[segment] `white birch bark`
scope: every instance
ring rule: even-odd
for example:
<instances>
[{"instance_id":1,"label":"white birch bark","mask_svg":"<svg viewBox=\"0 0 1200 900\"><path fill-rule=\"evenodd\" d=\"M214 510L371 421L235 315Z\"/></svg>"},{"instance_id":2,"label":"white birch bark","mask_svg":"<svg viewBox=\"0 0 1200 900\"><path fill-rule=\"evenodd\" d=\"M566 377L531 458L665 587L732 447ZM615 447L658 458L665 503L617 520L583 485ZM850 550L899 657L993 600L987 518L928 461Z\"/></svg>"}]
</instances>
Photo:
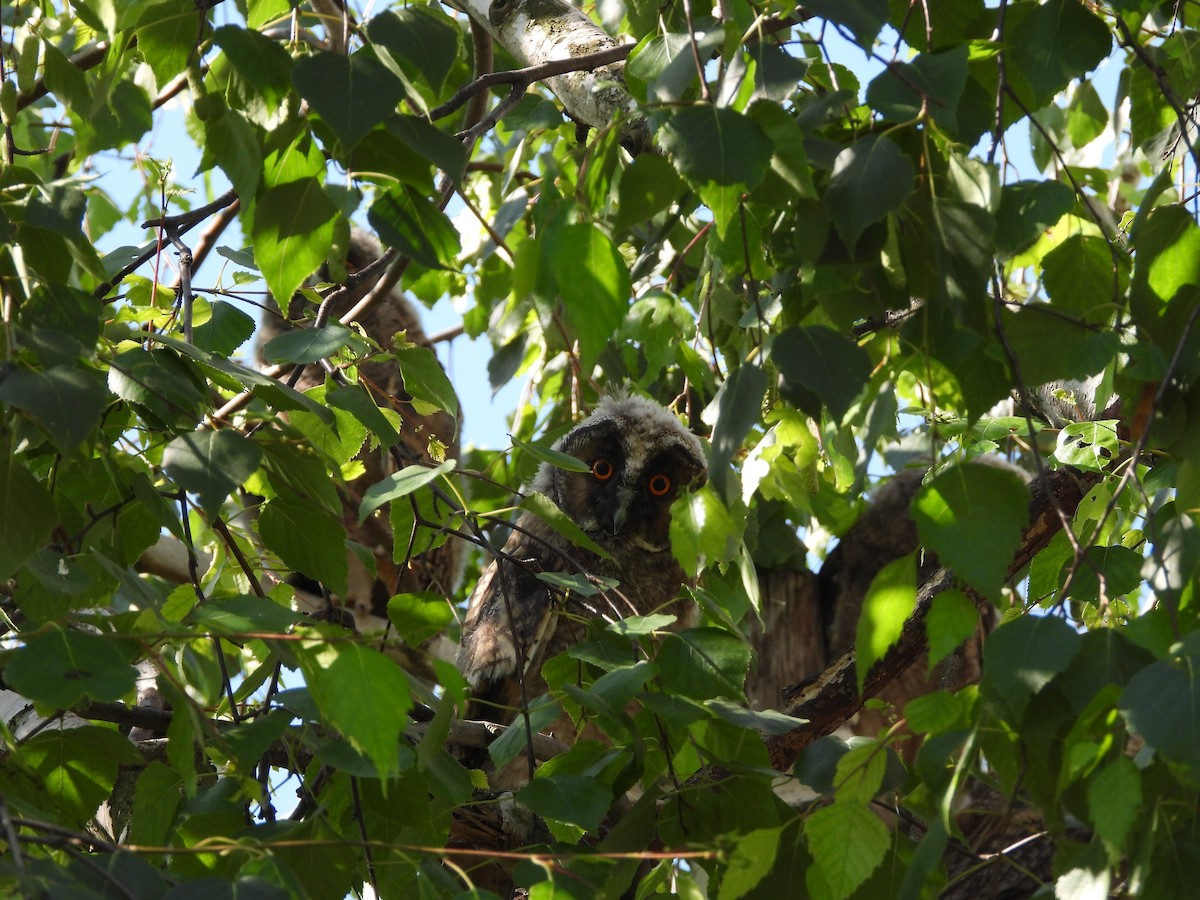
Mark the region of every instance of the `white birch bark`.
<instances>
[{"instance_id":1,"label":"white birch bark","mask_svg":"<svg viewBox=\"0 0 1200 900\"><path fill-rule=\"evenodd\" d=\"M572 59L617 47L620 43L579 10L563 0L460 0L462 8L523 66L533 66L555 61ZM649 145L648 129L644 118L636 114L636 105L625 86L622 61L587 71L573 72L548 78L545 83L559 99L571 117L582 124L598 128L607 127L620 117L628 119L623 128L625 141L640 149Z\"/></svg>"}]
</instances>

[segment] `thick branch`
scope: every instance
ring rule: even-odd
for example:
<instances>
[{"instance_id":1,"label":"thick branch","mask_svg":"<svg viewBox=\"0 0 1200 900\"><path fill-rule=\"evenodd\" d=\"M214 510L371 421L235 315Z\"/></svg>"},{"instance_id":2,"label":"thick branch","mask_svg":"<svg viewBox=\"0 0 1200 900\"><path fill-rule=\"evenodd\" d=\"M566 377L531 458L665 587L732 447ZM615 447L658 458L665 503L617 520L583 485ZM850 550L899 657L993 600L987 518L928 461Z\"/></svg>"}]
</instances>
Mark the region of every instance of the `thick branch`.
<instances>
[{"instance_id":1,"label":"thick branch","mask_svg":"<svg viewBox=\"0 0 1200 900\"><path fill-rule=\"evenodd\" d=\"M833 732L857 712L864 701L876 695L918 660L927 648L924 620L933 598L956 583L953 573L942 567L921 586L914 611L905 625L898 641L867 675L861 696L856 687L856 654L852 648L815 679L796 688L782 712L807 720L807 724L790 732L767 739L767 747L773 767L781 771L789 770L801 751L818 738ZM1055 506L1072 514L1090 488L1100 481L1099 473L1084 473L1071 469L1060 469L1031 482L1030 521L1023 535L1022 542L1007 571L1011 579L1046 545L1063 525Z\"/></svg>"},{"instance_id":2,"label":"thick branch","mask_svg":"<svg viewBox=\"0 0 1200 900\"><path fill-rule=\"evenodd\" d=\"M457 0L456 5L463 9L524 67L539 66L556 61L573 61L601 52L619 49L618 42L579 10L563 0ZM622 130L622 142L634 152L650 147L649 129L643 117L636 115L636 105L625 87L622 62L614 62L591 71L573 71L546 78L546 85L557 96L572 119L589 127L604 128L623 117L628 117Z\"/></svg>"}]
</instances>

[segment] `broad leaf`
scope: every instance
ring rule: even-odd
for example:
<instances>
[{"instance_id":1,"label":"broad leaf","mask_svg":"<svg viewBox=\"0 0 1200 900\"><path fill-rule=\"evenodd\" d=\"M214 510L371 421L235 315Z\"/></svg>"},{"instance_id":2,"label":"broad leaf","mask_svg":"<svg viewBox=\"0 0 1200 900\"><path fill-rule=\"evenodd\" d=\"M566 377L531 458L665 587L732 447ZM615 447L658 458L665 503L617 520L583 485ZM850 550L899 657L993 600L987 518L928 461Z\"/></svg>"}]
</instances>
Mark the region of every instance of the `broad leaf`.
<instances>
[{"instance_id":1,"label":"broad leaf","mask_svg":"<svg viewBox=\"0 0 1200 900\"><path fill-rule=\"evenodd\" d=\"M1080 635L1059 617L1026 614L995 629L987 638L984 647L983 690L1000 698L1018 719L1022 716L1031 696L1041 690L1053 677L1066 669L1081 646Z\"/></svg>"},{"instance_id":2,"label":"broad leaf","mask_svg":"<svg viewBox=\"0 0 1200 900\"><path fill-rule=\"evenodd\" d=\"M912 191L915 171L912 163L892 140L884 136L868 135L841 151L836 158L824 200L826 208L846 246L853 252L862 233L867 227L898 209Z\"/></svg>"},{"instance_id":3,"label":"broad leaf","mask_svg":"<svg viewBox=\"0 0 1200 900\"><path fill-rule=\"evenodd\" d=\"M544 250L567 315L574 327L574 336L579 341L581 358L585 369L590 369L628 312L632 290L630 276L624 260L611 240L591 224L577 223L558 228L544 237Z\"/></svg>"},{"instance_id":4,"label":"broad leaf","mask_svg":"<svg viewBox=\"0 0 1200 900\"><path fill-rule=\"evenodd\" d=\"M387 614L402 639L410 646L420 646L425 640L443 631L454 619L454 609L444 596L431 592L400 594L392 597L387 603Z\"/></svg>"},{"instance_id":5,"label":"broad leaf","mask_svg":"<svg viewBox=\"0 0 1200 900\"><path fill-rule=\"evenodd\" d=\"M556 775L543 778L536 778L514 796L522 804L542 817L577 826L588 832L593 832L600 826L612 800L612 791L594 778L577 775Z\"/></svg>"},{"instance_id":6,"label":"broad leaf","mask_svg":"<svg viewBox=\"0 0 1200 900\"><path fill-rule=\"evenodd\" d=\"M888 649L898 640L905 622L914 609L916 597L917 573L915 554L909 554L885 565L872 580L864 599L857 625L855 644L857 649L856 676L860 691L871 668L886 655Z\"/></svg>"},{"instance_id":7,"label":"broad leaf","mask_svg":"<svg viewBox=\"0 0 1200 900\"><path fill-rule=\"evenodd\" d=\"M741 697L742 685L751 655L750 648L742 641L727 632L711 628L685 630L670 634L660 649L656 659L661 671L661 682L664 690L675 692L694 699L705 700L717 697Z\"/></svg>"},{"instance_id":8,"label":"broad leaf","mask_svg":"<svg viewBox=\"0 0 1200 900\"><path fill-rule=\"evenodd\" d=\"M49 536L57 521L52 496L19 460L4 453L0 455L0 578L8 579Z\"/></svg>"},{"instance_id":9,"label":"broad leaf","mask_svg":"<svg viewBox=\"0 0 1200 900\"><path fill-rule=\"evenodd\" d=\"M23 646L14 652L4 670L6 684L24 697L60 709L68 709L87 698L102 702L114 702L133 690L136 673L114 641L101 635L60 628L50 628L28 638Z\"/></svg>"},{"instance_id":10,"label":"broad leaf","mask_svg":"<svg viewBox=\"0 0 1200 900\"><path fill-rule=\"evenodd\" d=\"M267 361L278 363L288 362L298 364L313 363L331 356L351 343L353 333L343 325L333 324L320 328L303 328L286 331L273 338L261 347L260 353Z\"/></svg>"},{"instance_id":11,"label":"broad leaf","mask_svg":"<svg viewBox=\"0 0 1200 900\"><path fill-rule=\"evenodd\" d=\"M1011 471L984 464L956 466L940 474L922 488L913 502L912 514L924 545L937 553L942 564L950 568L988 597L998 598L1014 553L1020 545L1022 531L1028 521L1028 491L1022 479Z\"/></svg>"},{"instance_id":12,"label":"broad leaf","mask_svg":"<svg viewBox=\"0 0 1200 900\"><path fill-rule=\"evenodd\" d=\"M460 250L458 234L445 214L420 193L408 185L401 185L379 196L368 213L368 219L384 241L426 267L440 269L455 269Z\"/></svg>"},{"instance_id":13,"label":"broad leaf","mask_svg":"<svg viewBox=\"0 0 1200 900\"><path fill-rule=\"evenodd\" d=\"M365 521L368 516L384 504L405 496L431 482L440 476L453 470L456 464L456 460L449 460L434 468L418 465L409 466L397 472L389 474L384 480L373 485L365 491L359 509L359 523Z\"/></svg>"},{"instance_id":14,"label":"broad leaf","mask_svg":"<svg viewBox=\"0 0 1200 900\"><path fill-rule=\"evenodd\" d=\"M771 159L773 148L771 140L753 120L731 109L702 105L687 107L676 111L660 130L660 139L681 174L695 182L711 182L727 186L738 185L745 189L751 189L760 182Z\"/></svg>"},{"instance_id":15,"label":"broad leaf","mask_svg":"<svg viewBox=\"0 0 1200 900\"><path fill-rule=\"evenodd\" d=\"M167 447L163 455L163 468L175 483L188 492L197 494L202 508L210 515L215 515L231 492L254 473L262 458L262 450L239 432L229 429L197 431L177 437Z\"/></svg>"},{"instance_id":16,"label":"broad leaf","mask_svg":"<svg viewBox=\"0 0 1200 900\"><path fill-rule=\"evenodd\" d=\"M883 860L892 842L887 828L869 806L852 803L834 803L811 814L805 822L804 834L815 864L806 877L811 892L820 896L847 897L873 873Z\"/></svg>"},{"instance_id":17,"label":"broad leaf","mask_svg":"<svg viewBox=\"0 0 1200 900\"><path fill-rule=\"evenodd\" d=\"M771 359L782 375L787 388L804 392L825 406L835 423L840 423L866 384L871 372L872 364L868 354L854 342L827 327L818 325L805 328L790 328L779 334L772 346ZM809 414L815 414L815 410L806 408L807 404L800 404Z\"/></svg>"},{"instance_id":18,"label":"broad leaf","mask_svg":"<svg viewBox=\"0 0 1200 900\"><path fill-rule=\"evenodd\" d=\"M345 545L345 530L337 518L317 504L295 497L279 497L265 504L260 511L259 522L260 535L266 547L278 555L287 566L321 583L334 593L345 593L348 567Z\"/></svg>"},{"instance_id":19,"label":"broad leaf","mask_svg":"<svg viewBox=\"0 0 1200 900\"><path fill-rule=\"evenodd\" d=\"M12 372L0 383L0 401L29 413L51 436L55 444L64 454L68 454L88 437L91 431L99 425L102 409L109 396L95 378L76 367L63 365L50 368L40 373L22 368Z\"/></svg>"},{"instance_id":20,"label":"broad leaf","mask_svg":"<svg viewBox=\"0 0 1200 900\"><path fill-rule=\"evenodd\" d=\"M255 202L252 235L255 259L272 294L281 308L287 308L293 293L325 259L332 242L337 209L316 177L308 177L268 187Z\"/></svg>"},{"instance_id":21,"label":"broad leaf","mask_svg":"<svg viewBox=\"0 0 1200 900\"><path fill-rule=\"evenodd\" d=\"M394 774L399 769L398 752L401 733L408 723L407 712L411 705L408 677L396 663L377 651L350 641L307 643L298 654L307 686L325 721L338 730L354 749L364 754L373 764L381 778ZM386 703L373 702L373 698L386 698Z\"/></svg>"},{"instance_id":22,"label":"broad leaf","mask_svg":"<svg viewBox=\"0 0 1200 900\"><path fill-rule=\"evenodd\" d=\"M403 84L370 51L364 49L348 55L323 50L297 61L291 78L301 96L308 100L339 138L344 152L348 151L370 130L396 111L397 106L404 96Z\"/></svg>"}]
</instances>

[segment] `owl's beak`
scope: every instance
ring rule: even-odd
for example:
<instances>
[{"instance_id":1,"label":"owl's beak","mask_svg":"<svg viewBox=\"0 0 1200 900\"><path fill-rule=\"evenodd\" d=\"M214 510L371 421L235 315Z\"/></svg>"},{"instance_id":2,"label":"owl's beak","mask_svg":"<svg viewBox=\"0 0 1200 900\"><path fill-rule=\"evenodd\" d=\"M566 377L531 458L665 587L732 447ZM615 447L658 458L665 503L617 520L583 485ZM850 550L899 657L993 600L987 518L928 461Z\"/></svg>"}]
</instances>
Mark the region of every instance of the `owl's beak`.
<instances>
[{"instance_id":1,"label":"owl's beak","mask_svg":"<svg viewBox=\"0 0 1200 900\"><path fill-rule=\"evenodd\" d=\"M612 517L612 533L615 535L619 533L627 520L632 496L632 492L625 488L621 488L618 493L618 502Z\"/></svg>"}]
</instances>

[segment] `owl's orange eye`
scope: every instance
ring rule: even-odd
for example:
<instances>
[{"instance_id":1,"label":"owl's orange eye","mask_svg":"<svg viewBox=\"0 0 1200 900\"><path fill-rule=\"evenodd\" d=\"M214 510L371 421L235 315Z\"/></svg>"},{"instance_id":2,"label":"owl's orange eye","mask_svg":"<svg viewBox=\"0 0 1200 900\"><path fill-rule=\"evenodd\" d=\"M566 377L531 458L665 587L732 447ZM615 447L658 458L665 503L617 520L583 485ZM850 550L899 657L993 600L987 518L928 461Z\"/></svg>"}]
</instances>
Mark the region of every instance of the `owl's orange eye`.
<instances>
[{"instance_id":1,"label":"owl's orange eye","mask_svg":"<svg viewBox=\"0 0 1200 900\"><path fill-rule=\"evenodd\" d=\"M667 475L659 473L654 475L649 479L648 486L649 491L653 496L660 497L666 495L669 491L671 487L671 480Z\"/></svg>"},{"instance_id":2,"label":"owl's orange eye","mask_svg":"<svg viewBox=\"0 0 1200 900\"><path fill-rule=\"evenodd\" d=\"M608 480L614 473L614 469L611 463L604 459L598 459L592 465L591 471L594 477L602 481Z\"/></svg>"}]
</instances>

